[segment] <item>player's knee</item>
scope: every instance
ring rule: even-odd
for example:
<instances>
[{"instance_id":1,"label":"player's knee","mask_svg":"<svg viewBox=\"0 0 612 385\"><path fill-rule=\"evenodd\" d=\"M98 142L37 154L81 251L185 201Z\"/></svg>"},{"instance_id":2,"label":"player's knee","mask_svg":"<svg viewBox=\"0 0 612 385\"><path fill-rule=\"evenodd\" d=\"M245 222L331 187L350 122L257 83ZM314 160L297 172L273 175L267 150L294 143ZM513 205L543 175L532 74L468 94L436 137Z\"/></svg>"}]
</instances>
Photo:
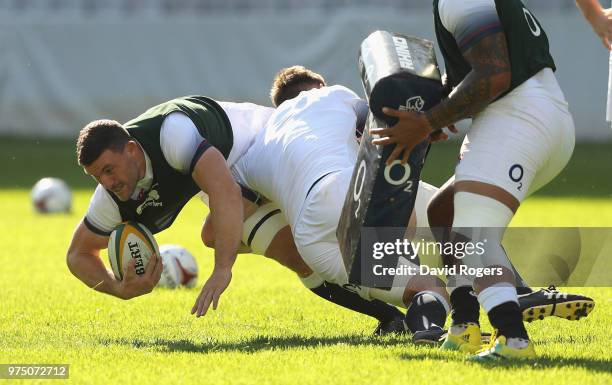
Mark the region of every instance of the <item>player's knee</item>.
<instances>
[{"instance_id":1,"label":"player's knee","mask_svg":"<svg viewBox=\"0 0 612 385\"><path fill-rule=\"evenodd\" d=\"M68 268L71 272L73 271L74 261L74 253L71 252L69 249L66 255L66 264Z\"/></svg>"},{"instance_id":2,"label":"player's knee","mask_svg":"<svg viewBox=\"0 0 612 385\"><path fill-rule=\"evenodd\" d=\"M427 216L430 227L450 227L452 223L454 211L453 200L453 193L446 190L441 190L433 196L427 206Z\"/></svg>"},{"instance_id":3,"label":"player's knee","mask_svg":"<svg viewBox=\"0 0 612 385\"><path fill-rule=\"evenodd\" d=\"M300 280L305 287L309 289L314 289L319 287L324 284L324 280L319 276L315 273L312 273L306 276L299 276Z\"/></svg>"},{"instance_id":4,"label":"player's knee","mask_svg":"<svg viewBox=\"0 0 612 385\"><path fill-rule=\"evenodd\" d=\"M403 303L407 305L411 302L413 297L418 293L423 292L430 292L437 293L438 296L448 302L448 295L446 289L446 284L439 278L435 276L413 276L406 286L402 296Z\"/></svg>"},{"instance_id":5,"label":"player's knee","mask_svg":"<svg viewBox=\"0 0 612 385\"><path fill-rule=\"evenodd\" d=\"M215 245L214 238L209 237L203 234L202 239L203 242L206 247L215 249Z\"/></svg>"},{"instance_id":6,"label":"player's knee","mask_svg":"<svg viewBox=\"0 0 612 385\"><path fill-rule=\"evenodd\" d=\"M291 231L289 226L286 226L276 234L265 252L265 256L275 260L281 264L294 272L301 278L307 277L311 275L312 271L304 261L298 251L292 236Z\"/></svg>"},{"instance_id":7,"label":"player's knee","mask_svg":"<svg viewBox=\"0 0 612 385\"><path fill-rule=\"evenodd\" d=\"M329 258L328 255L321 256L319 261L314 261L318 268L316 268L317 272L325 281L333 283L340 285L344 285L348 283L348 275L343 263L341 257L337 258Z\"/></svg>"},{"instance_id":8,"label":"player's knee","mask_svg":"<svg viewBox=\"0 0 612 385\"><path fill-rule=\"evenodd\" d=\"M427 216L432 235L436 240L442 242L447 240L453 221L454 213L454 204L452 191L447 191L442 189L433 196L427 206Z\"/></svg>"}]
</instances>

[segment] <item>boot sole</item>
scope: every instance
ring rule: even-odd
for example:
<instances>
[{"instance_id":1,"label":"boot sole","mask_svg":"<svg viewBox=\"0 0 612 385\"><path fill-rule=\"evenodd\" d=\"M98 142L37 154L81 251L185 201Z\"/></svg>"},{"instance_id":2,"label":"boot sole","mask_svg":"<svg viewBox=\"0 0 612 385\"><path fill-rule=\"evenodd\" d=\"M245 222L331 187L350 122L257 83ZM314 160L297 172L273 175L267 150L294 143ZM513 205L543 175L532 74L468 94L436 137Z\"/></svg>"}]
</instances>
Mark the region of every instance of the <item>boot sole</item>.
<instances>
[{"instance_id":1,"label":"boot sole","mask_svg":"<svg viewBox=\"0 0 612 385\"><path fill-rule=\"evenodd\" d=\"M526 309L522 312L524 321L529 322L540 320L542 320L547 317L553 316L569 320L579 320L580 318L587 317L594 308L594 301L590 300L575 300L552 305L554 304L536 306Z\"/></svg>"}]
</instances>

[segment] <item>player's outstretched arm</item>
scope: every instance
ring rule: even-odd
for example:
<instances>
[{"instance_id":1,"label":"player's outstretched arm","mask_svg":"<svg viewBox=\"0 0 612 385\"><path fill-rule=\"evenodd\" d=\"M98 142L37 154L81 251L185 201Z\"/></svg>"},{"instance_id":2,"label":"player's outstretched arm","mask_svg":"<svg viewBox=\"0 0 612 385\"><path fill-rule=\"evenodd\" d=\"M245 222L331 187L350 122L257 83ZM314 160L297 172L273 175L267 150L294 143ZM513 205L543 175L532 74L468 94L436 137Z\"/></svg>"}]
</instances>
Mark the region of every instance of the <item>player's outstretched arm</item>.
<instances>
[{"instance_id":1,"label":"player's outstretched arm","mask_svg":"<svg viewBox=\"0 0 612 385\"><path fill-rule=\"evenodd\" d=\"M511 67L505 34L501 31L483 38L467 50L463 52L463 56L470 65L472 69L468 74L441 103L429 110L425 114L432 127L436 129L450 125L458 121L475 115L483 110L498 97L508 90L511 84Z\"/></svg>"},{"instance_id":2,"label":"player's outstretched arm","mask_svg":"<svg viewBox=\"0 0 612 385\"><path fill-rule=\"evenodd\" d=\"M215 257L213 273L204 285L192 309L191 313L200 316L205 315L211 304L216 310L220 296L230 283L232 275L231 270L236 258L238 247L241 240L243 217L243 211L241 190L232 177L225 160L220 152L214 148L209 148L198 160L192 173L192 177L201 189L208 194L211 213L212 226L214 230Z\"/></svg>"},{"instance_id":3,"label":"player's outstretched arm","mask_svg":"<svg viewBox=\"0 0 612 385\"><path fill-rule=\"evenodd\" d=\"M111 272L107 270L99 256L100 250L106 248L108 243L108 237L98 235L94 233L81 221L75 230L72 240L67 252L67 264L72 274L92 289L123 299L128 299L151 292L159 280L163 269L162 260L155 255L151 258L143 275L139 276L135 273L134 260L130 262L123 281L117 281Z\"/></svg>"},{"instance_id":4,"label":"player's outstretched arm","mask_svg":"<svg viewBox=\"0 0 612 385\"><path fill-rule=\"evenodd\" d=\"M576 4L597 35L600 37L603 44L606 49L611 50L612 48L611 41L612 43L612 8L604 9L601 5L598 0L576 0Z\"/></svg>"}]
</instances>

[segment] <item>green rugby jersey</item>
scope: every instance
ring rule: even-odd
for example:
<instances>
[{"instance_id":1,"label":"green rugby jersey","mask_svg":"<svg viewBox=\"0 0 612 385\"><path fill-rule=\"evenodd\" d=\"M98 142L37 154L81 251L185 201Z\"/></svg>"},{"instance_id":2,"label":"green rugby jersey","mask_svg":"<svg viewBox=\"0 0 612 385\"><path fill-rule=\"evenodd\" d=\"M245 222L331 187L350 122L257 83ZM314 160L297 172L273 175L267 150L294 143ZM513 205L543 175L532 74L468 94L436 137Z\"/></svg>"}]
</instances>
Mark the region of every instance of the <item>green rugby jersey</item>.
<instances>
[{"instance_id":1,"label":"green rugby jersey","mask_svg":"<svg viewBox=\"0 0 612 385\"><path fill-rule=\"evenodd\" d=\"M141 200L129 200L125 202L120 201L111 191L107 191L117 204L123 221L132 220L142 223L153 233L160 232L171 225L183 207L200 189L192 178L191 173L184 174L176 170L169 165L164 156L160 144L160 134L163 121L170 113L177 112L185 113L193 122L204 139L193 159L190 169L192 171L198 159L208 147L213 146L221 152L227 160L233 144L233 132L229 119L223 109L212 99L202 96L188 96L171 100L151 108L141 115L123 125L142 147L150 159L153 173L153 179L151 188L145 192Z\"/></svg>"}]
</instances>

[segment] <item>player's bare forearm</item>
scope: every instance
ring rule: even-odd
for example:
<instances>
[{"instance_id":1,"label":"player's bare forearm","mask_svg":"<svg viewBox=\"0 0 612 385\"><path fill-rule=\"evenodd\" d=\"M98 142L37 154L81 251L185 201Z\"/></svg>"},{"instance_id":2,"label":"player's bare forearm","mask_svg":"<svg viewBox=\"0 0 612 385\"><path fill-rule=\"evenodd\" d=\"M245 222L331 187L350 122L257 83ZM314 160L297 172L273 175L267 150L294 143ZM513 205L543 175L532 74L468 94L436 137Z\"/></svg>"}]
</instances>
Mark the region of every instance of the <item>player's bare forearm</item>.
<instances>
[{"instance_id":1,"label":"player's bare forearm","mask_svg":"<svg viewBox=\"0 0 612 385\"><path fill-rule=\"evenodd\" d=\"M91 288L97 291L115 296L115 297L122 298L119 292L118 283L105 267L99 257L93 255L79 254L68 255L68 266L72 274L86 285Z\"/></svg>"},{"instance_id":2,"label":"player's bare forearm","mask_svg":"<svg viewBox=\"0 0 612 385\"><path fill-rule=\"evenodd\" d=\"M134 266L135 260L130 260L122 281L115 279L114 274L106 269L99 256L99 251L108 245L108 237L97 235L91 231L81 222L76 229L67 253L67 264L71 272L75 276L89 287L97 291L112 295L125 300L146 294L151 292L159 280L163 267L156 256L152 257L143 276L137 275Z\"/></svg>"},{"instance_id":3,"label":"player's bare forearm","mask_svg":"<svg viewBox=\"0 0 612 385\"><path fill-rule=\"evenodd\" d=\"M214 234L215 244L215 270L231 270L236 258L237 251L241 241L243 219L242 198L240 188L234 183L231 185L227 186L216 194L210 194L211 211L216 214L211 216L212 222L212 226L215 230Z\"/></svg>"},{"instance_id":4,"label":"player's bare forearm","mask_svg":"<svg viewBox=\"0 0 612 385\"><path fill-rule=\"evenodd\" d=\"M99 256L99 250L106 247L107 243L107 238L96 235L87 229L82 221L77 227L67 253L67 265L72 274L86 285L95 290L121 298L120 296L118 283L105 267Z\"/></svg>"},{"instance_id":5,"label":"player's bare forearm","mask_svg":"<svg viewBox=\"0 0 612 385\"><path fill-rule=\"evenodd\" d=\"M223 156L218 150L213 147L205 151L196 164L192 176L200 188L209 195L209 201L211 213L212 225L214 229L215 265L211 275L204 285L190 313L199 317L205 315L211 305L216 309L221 295L230 283L232 275L231 269L235 261L239 244L241 240L243 216L242 198L240 188L234 180Z\"/></svg>"},{"instance_id":6,"label":"player's bare forearm","mask_svg":"<svg viewBox=\"0 0 612 385\"><path fill-rule=\"evenodd\" d=\"M234 180L223 156L216 148L209 148L196 163L192 176L201 189L208 194L211 214L209 219L214 230L215 260L215 270L231 268L235 260L238 247L241 240L243 217L243 208L242 197L240 188Z\"/></svg>"},{"instance_id":7,"label":"player's bare forearm","mask_svg":"<svg viewBox=\"0 0 612 385\"><path fill-rule=\"evenodd\" d=\"M383 108L383 112L387 115L398 118L398 122L390 128L380 128L370 129L370 134L380 136L372 140L372 144L379 145L397 144L387 159L387 164L391 164L399 157L402 164L406 163L413 148L428 137L437 140L442 128L451 126L458 121L476 114L484 109L511 86L511 69L505 36L504 32L498 32L483 38L462 54L471 67L471 71L467 75L449 95L446 99L423 114L410 111L403 111Z\"/></svg>"},{"instance_id":8,"label":"player's bare forearm","mask_svg":"<svg viewBox=\"0 0 612 385\"><path fill-rule=\"evenodd\" d=\"M511 70L505 35L501 31L484 38L465 52L464 56L472 67L472 71L453 89L448 98L426 112L426 117L433 130L441 129L461 120L472 116L484 110L488 105L509 88L511 80Z\"/></svg>"},{"instance_id":9,"label":"player's bare forearm","mask_svg":"<svg viewBox=\"0 0 612 385\"><path fill-rule=\"evenodd\" d=\"M576 0L575 2L578 7L581 11L586 19L589 21L593 20L595 17L603 12L603 8L598 0Z\"/></svg>"},{"instance_id":10,"label":"player's bare forearm","mask_svg":"<svg viewBox=\"0 0 612 385\"><path fill-rule=\"evenodd\" d=\"M597 35L601 38L603 44L608 50L612 49L612 8L604 9L601 5L598 0L576 0L576 4Z\"/></svg>"}]
</instances>

